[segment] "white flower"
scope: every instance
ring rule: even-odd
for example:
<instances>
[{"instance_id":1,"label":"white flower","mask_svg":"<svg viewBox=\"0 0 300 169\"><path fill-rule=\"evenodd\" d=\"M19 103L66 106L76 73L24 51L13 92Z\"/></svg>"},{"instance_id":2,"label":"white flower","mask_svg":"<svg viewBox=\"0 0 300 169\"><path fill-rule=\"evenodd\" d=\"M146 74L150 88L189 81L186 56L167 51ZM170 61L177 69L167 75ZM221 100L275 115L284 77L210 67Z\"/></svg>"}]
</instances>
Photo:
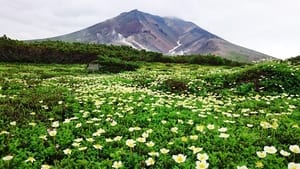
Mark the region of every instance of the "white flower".
<instances>
[{"instance_id":1,"label":"white flower","mask_svg":"<svg viewBox=\"0 0 300 169\"><path fill-rule=\"evenodd\" d=\"M157 156L158 158L159 154L158 152L151 152L147 154L150 156Z\"/></svg>"},{"instance_id":2,"label":"white flower","mask_svg":"<svg viewBox=\"0 0 300 169\"><path fill-rule=\"evenodd\" d=\"M171 141L167 143L169 144L167 145L173 145L175 143Z\"/></svg>"},{"instance_id":3,"label":"white flower","mask_svg":"<svg viewBox=\"0 0 300 169\"><path fill-rule=\"evenodd\" d=\"M114 164L113 162L112 168L116 168L117 169L122 167L123 165L121 161L114 161Z\"/></svg>"},{"instance_id":4,"label":"white flower","mask_svg":"<svg viewBox=\"0 0 300 169\"><path fill-rule=\"evenodd\" d=\"M29 162L34 163L32 162L37 161L32 157L28 157L26 161L25 159L25 162Z\"/></svg>"},{"instance_id":5,"label":"white flower","mask_svg":"<svg viewBox=\"0 0 300 169\"><path fill-rule=\"evenodd\" d=\"M75 127L76 128L80 128L82 125L82 123L77 123Z\"/></svg>"},{"instance_id":6,"label":"white flower","mask_svg":"<svg viewBox=\"0 0 300 169\"><path fill-rule=\"evenodd\" d=\"M200 153L197 154L197 159L200 161L205 161L209 159L209 156L205 153L202 154Z\"/></svg>"},{"instance_id":7,"label":"white flower","mask_svg":"<svg viewBox=\"0 0 300 169\"><path fill-rule=\"evenodd\" d=\"M210 131L211 130L215 128L216 127L212 124L208 124L207 127Z\"/></svg>"},{"instance_id":8,"label":"white flower","mask_svg":"<svg viewBox=\"0 0 300 169\"><path fill-rule=\"evenodd\" d=\"M86 140L89 142L93 142L96 141L92 138L87 138Z\"/></svg>"},{"instance_id":9,"label":"white flower","mask_svg":"<svg viewBox=\"0 0 300 169\"><path fill-rule=\"evenodd\" d=\"M87 149L87 147L82 147L78 148L79 151L83 151Z\"/></svg>"},{"instance_id":10,"label":"white flower","mask_svg":"<svg viewBox=\"0 0 300 169\"><path fill-rule=\"evenodd\" d=\"M151 133L153 132L153 129L149 129L145 131L147 132L146 133L150 134Z\"/></svg>"},{"instance_id":11,"label":"white flower","mask_svg":"<svg viewBox=\"0 0 300 169\"><path fill-rule=\"evenodd\" d=\"M197 140L198 139L198 135L191 135L190 138L192 140Z\"/></svg>"},{"instance_id":12,"label":"white flower","mask_svg":"<svg viewBox=\"0 0 300 169\"><path fill-rule=\"evenodd\" d=\"M50 169L52 167L49 165L45 164L41 166L41 169Z\"/></svg>"},{"instance_id":13,"label":"white flower","mask_svg":"<svg viewBox=\"0 0 300 169\"><path fill-rule=\"evenodd\" d=\"M251 128L255 125L252 124L247 124L247 127Z\"/></svg>"},{"instance_id":14,"label":"white flower","mask_svg":"<svg viewBox=\"0 0 300 169\"><path fill-rule=\"evenodd\" d=\"M237 166L237 169L248 169L247 166Z\"/></svg>"},{"instance_id":15,"label":"white flower","mask_svg":"<svg viewBox=\"0 0 300 169\"><path fill-rule=\"evenodd\" d=\"M59 121L54 121L51 126L54 128L60 127L59 126Z\"/></svg>"},{"instance_id":16,"label":"white flower","mask_svg":"<svg viewBox=\"0 0 300 169\"><path fill-rule=\"evenodd\" d=\"M281 155L286 157L290 155L290 153L286 151L282 150L280 152Z\"/></svg>"},{"instance_id":17,"label":"white flower","mask_svg":"<svg viewBox=\"0 0 300 169\"><path fill-rule=\"evenodd\" d=\"M147 166L149 166L154 165L155 161L154 159L150 157L151 158L149 158L145 161Z\"/></svg>"},{"instance_id":18,"label":"white flower","mask_svg":"<svg viewBox=\"0 0 300 169\"><path fill-rule=\"evenodd\" d=\"M156 144L154 142L150 141L151 142L147 142L146 144L148 147L152 147Z\"/></svg>"},{"instance_id":19,"label":"white flower","mask_svg":"<svg viewBox=\"0 0 300 169\"><path fill-rule=\"evenodd\" d=\"M4 130L0 132L0 135L4 135L4 134L8 135L10 133L8 131L4 131Z\"/></svg>"},{"instance_id":20,"label":"white flower","mask_svg":"<svg viewBox=\"0 0 300 169\"><path fill-rule=\"evenodd\" d=\"M140 137L136 139L136 141L144 143L145 141L146 143L146 139L144 137Z\"/></svg>"},{"instance_id":21,"label":"white flower","mask_svg":"<svg viewBox=\"0 0 300 169\"><path fill-rule=\"evenodd\" d=\"M183 124L183 120L179 119L178 118L178 123Z\"/></svg>"},{"instance_id":22,"label":"white flower","mask_svg":"<svg viewBox=\"0 0 300 169\"><path fill-rule=\"evenodd\" d=\"M279 125L278 124L275 120L271 125L271 128L276 129L277 129Z\"/></svg>"},{"instance_id":23,"label":"white flower","mask_svg":"<svg viewBox=\"0 0 300 169\"><path fill-rule=\"evenodd\" d=\"M31 126L35 126L38 125L34 122L31 122L27 124Z\"/></svg>"},{"instance_id":24,"label":"white flower","mask_svg":"<svg viewBox=\"0 0 300 169\"><path fill-rule=\"evenodd\" d=\"M39 136L40 139L47 140L47 136L46 135L43 135Z\"/></svg>"},{"instance_id":25,"label":"white flower","mask_svg":"<svg viewBox=\"0 0 300 169\"><path fill-rule=\"evenodd\" d=\"M9 155L8 155L4 157L3 156L2 160L7 161L9 161L13 159L13 156Z\"/></svg>"},{"instance_id":26,"label":"white flower","mask_svg":"<svg viewBox=\"0 0 300 169\"><path fill-rule=\"evenodd\" d=\"M75 142L77 143L72 143L72 146L75 147L79 147L80 145L80 143L79 143Z\"/></svg>"},{"instance_id":27,"label":"white flower","mask_svg":"<svg viewBox=\"0 0 300 169\"><path fill-rule=\"evenodd\" d=\"M298 154L300 153L300 149L298 145L290 145L289 148L291 152Z\"/></svg>"},{"instance_id":28,"label":"white flower","mask_svg":"<svg viewBox=\"0 0 300 169\"><path fill-rule=\"evenodd\" d=\"M137 130L141 130L141 128L139 127L134 127L134 130L139 131Z\"/></svg>"},{"instance_id":29,"label":"white flower","mask_svg":"<svg viewBox=\"0 0 300 169\"><path fill-rule=\"evenodd\" d=\"M143 138L148 138L149 136L150 135L146 132L145 131L142 135Z\"/></svg>"},{"instance_id":30,"label":"white flower","mask_svg":"<svg viewBox=\"0 0 300 169\"><path fill-rule=\"evenodd\" d=\"M166 120L162 120L161 122L162 124L166 124L168 122Z\"/></svg>"},{"instance_id":31,"label":"white flower","mask_svg":"<svg viewBox=\"0 0 300 169\"><path fill-rule=\"evenodd\" d=\"M117 136L112 140L116 141L120 141L122 138L122 136Z\"/></svg>"},{"instance_id":32,"label":"white flower","mask_svg":"<svg viewBox=\"0 0 300 169\"><path fill-rule=\"evenodd\" d=\"M277 149L273 146L264 146L264 151L267 153L271 154L275 154L277 151Z\"/></svg>"},{"instance_id":33,"label":"white flower","mask_svg":"<svg viewBox=\"0 0 300 169\"><path fill-rule=\"evenodd\" d=\"M257 152L256 153L259 158L265 158L267 154L265 151L259 151Z\"/></svg>"},{"instance_id":34,"label":"white flower","mask_svg":"<svg viewBox=\"0 0 300 169\"><path fill-rule=\"evenodd\" d=\"M203 125L197 125L196 128L197 131L203 132L205 128L205 126Z\"/></svg>"},{"instance_id":35,"label":"white flower","mask_svg":"<svg viewBox=\"0 0 300 169\"><path fill-rule=\"evenodd\" d=\"M11 124L9 125L16 126L16 121L14 121L9 123Z\"/></svg>"},{"instance_id":36,"label":"white flower","mask_svg":"<svg viewBox=\"0 0 300 169\"><path fill-rule=\"evenodd\" d=\"M95 147L93 148L100 150L104 147L103 146L99 144L96 144L92 146Z\"/></svg>"},{"instance_id":37,"label":"white flower","mask_svg":"<svg viewBox=\"0 0 300 169\"><path fill-rule=\"evenodd\" d=\"M176 127L172 127L171 130L171 132L176 133L178 133L178 128Z\"/></svg>"},{"instance_id":38,"label":"white flower","mask_svg":"<svg viewBox=\"0 0 300 169\"><path fill-rule=\"evenodd\" d=\"M128 139L126 142L126 145L131 148L135 147L136 143L137 142L132 139Z\"/></svg>"},{"instance_id":39,"label":"white flower","mask_svg":"<svg viewBox=\"0 0 300 169\"><path fill-rule=\"evenodd\" d=\"M194 124L193 120L188 120L187 124L192 125Z\"/></svg>"},{"instance_id":40,"label":"white flower","mask_svg":"<svg viewBox=\"0 0 300 169\"><path fill-rule=\"evenodd\" d=\"M199 147L191 146L187 148L193 151L193 154L195 154L203 150L203 148Z\"/></svg>"},{"instance_id":41,"label":"white flower","mask_svg":"<svg viewBox=\"0 0 300 169\"><path fill-rule=\"evenodd\" d=\"M226 132L227 130L227 128L225 127L221 127L223 128L219 128L218 131L221 132Z\"/></svg>"},{"instance_id":42,"label":"white flower","mask_svg":"<svg viewBox=\"0 0 300 169\"><path fill-rule=\"evenodd\" d=\"M84 140L81 138L77 138L73 140L76 142L80 142Z\"/></svg>"},{"instance_id":43,"label":"white flower","mask_svg":"<svg viewBox=\"0 0 300 169\"><path fill-rule=\"evenodd\" d=\"M222 138L227 138L231 135L224 133L220 133L219 137Z\"/></svg>"},{"instance_id":44,"label":"white flower","mask_svg":"<svg viewBox=\"0 0 300 169\"><path fill-rule=\"evenodd\" d=\"M57 132L55 129L53 130L48 130L48 134L53 137L56 136Z\"/></svg>"},{"instance_id":45,"label":"white flower","mask_svg":"<svg viewBox=\"0 0 300 169\"><path fill-rule=\"evenodd\" d=\"M181 163L185 162L186 158L186 156L182 154L177 154L179 155L173 155L172 158L173 158L175 162L180 163Z\"/></svg>"},{"instance_id":46,"label":"white flower","mask_svg":"<svg viewBox=\"0 0 300 169\"><path fill-rule=\"evenodd\" d=\"M95 136L99 136L104 133L107 132L103 129L101 128L99 129L91 135Z\"/></svg>"},{"instance_id":47,"label":"white flower","mask_svg":"<svg viewBox=\"0 0 300 169\"><path fill-rule=\"evenodd\" d=\"M187 142L188 140L188 138L184 136L185 137L181 137L181 141L183 142Z\"/></svg>"},{"instance_id":48,"label":"white flower","mask_svg":"<svg viewBox=\"0 0 300 169\"><path fill-rule=\"evenodd\" d=\"M263 121L260 123L260 126L265 129L271 128L271 124L267 122Z\"/></svg>"},{"instance_id":49,"label":"white flower","mask_svg":"<svg viewBox=\"0 0 300 169\"><path fill-rule=\"evenodd\" d=\"M105 141L108 142L113 142L114 140L110 138L106 138Z\"/></svg>"},{"instance_id":50,"label":"white flower","mask_svg":"<svg viewBox=\"0 0 300 169\"><path fill-rule=\"evenodd\" d=\"M92 124L96 121L88 120L87 120L86 123L88 124Z\"/></svg>"},{"instance_id":51,"label":"white flower","mask_svg":"<svg viewBox=\"0 0 300 169\"><path fill-rule=\"evenodd\" d=\"M103 129L101 128L96 131L96 132L102 134L107 132Z\"/></svg>"},{"instance_id":52,"label":"white flower","mask_svg":"<svg viewBox=\"0 0 300 169\"><path fill-rule=\"evenodd\" d=\"M71 121L71 119L65 119L63 123L65 124L66 123L70 123Z\"/></svg>"},{"instance_id":53,"label":"white flower","mask_svg":"<svg viewBox=\"0 0 300 169\"><path fill-rule=\"evenodd\" d=\"M112 121L111 124L111 126L116 126L117 124L117 122L116 121Z\"/></svg>"},{"instance_id":54,"label":"white flower","mask_svg":"<svg viewBox=\"0 0 300 169\"><path fill-rule=\"evenodd\" d=\"M64 154L69 155L71 154L72 150L68 148L64 150L63 149Z\"/></svg>"},{"instance_id":55,"label":"white flower","mask_svg":"<svg viewBox=\"0 0 300 169\"><path fill-rule=\"evenodd\" d=\"M288 163L288 169L300 169L300 163L297 163L292 162Z\"/></svg>"},{"instance_id":56,"label":"white flower","mask_svg":"<svg viewBox=\"0 0 300 169\"><path fill-rule=\"evenodd\" d=\"M255 164L255 167L258 168L263 168L264 166L264 165L261 161L257 161Z\"/></svg>"},{"instance_id":57,"label":"white flower","mask_svg":"<svg viewBox=\"0 0 300 169\"><path fill-rule=\"evenodd\" d=\"M196 169L207 169L209 167L209 163L208 163L205 161L196 161Z\"/></svg>"},{"instance_id":58,"label":"white flower","mask_svg":"<svg viewBox=\"0 0 300 169\"><path fill-rule=\"evenodd\" d=\"M163 154L167 154L169 151L169 149L163 148L159 150L161 151L160 152Z\"/></svg>"}]
</instances>

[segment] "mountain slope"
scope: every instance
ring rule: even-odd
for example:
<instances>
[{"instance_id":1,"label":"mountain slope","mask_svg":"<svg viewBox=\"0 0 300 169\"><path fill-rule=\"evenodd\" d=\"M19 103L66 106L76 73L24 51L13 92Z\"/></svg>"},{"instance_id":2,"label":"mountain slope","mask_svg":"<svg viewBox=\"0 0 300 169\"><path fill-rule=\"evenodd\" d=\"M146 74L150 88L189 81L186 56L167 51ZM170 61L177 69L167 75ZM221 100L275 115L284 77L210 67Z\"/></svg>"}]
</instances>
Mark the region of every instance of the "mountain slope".
<instances>
[{"instance_id":1,"label":"mountain slope","mask_svg":"<svg viewBox=\"0 0 300 169\"><path fill-rule=\"evenodd\" d=\"M127 45L137 49L141 49L158 52L170 55L197 54L215 54L232 60L246 62L257 61L263 59L270 59L272 57L231 43L203 29L191 22L184 21L176 18L171 18L161 17L145 13L137 10L123 13L116 17L97 24L79 31L65 35L46 39L49 40L58 40L70 42L96 43L100 44L104 44Z\"/></svg>"}]
</instances>

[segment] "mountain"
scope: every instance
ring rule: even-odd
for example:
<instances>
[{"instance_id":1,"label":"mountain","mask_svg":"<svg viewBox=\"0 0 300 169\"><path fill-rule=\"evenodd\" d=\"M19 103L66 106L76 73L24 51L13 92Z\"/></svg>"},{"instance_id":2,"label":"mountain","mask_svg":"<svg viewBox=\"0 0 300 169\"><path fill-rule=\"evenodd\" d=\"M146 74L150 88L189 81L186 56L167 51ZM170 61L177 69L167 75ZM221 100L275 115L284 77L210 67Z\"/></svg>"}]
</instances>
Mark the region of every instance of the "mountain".
<instances>
[{"instance_id":1,"label":"mountain","mask_svg":"<svg viewBox=\"0 0 300 169\"><path fill-rule=\"evenodd\" d=\"M269 56L231 43L201 28L194 23L185 21L177 18L162 17L153 15L136 10L131 10L133 11L122 13L118 16L82 30L61 36L45 39L48 40L58 40L70 42L96 43L101 44L127 45L137 49L141 49L163 53L168 55L199 54L214 54L229 59L237 61L248 62L273 58Z\"/></svg>"}]
</instances>

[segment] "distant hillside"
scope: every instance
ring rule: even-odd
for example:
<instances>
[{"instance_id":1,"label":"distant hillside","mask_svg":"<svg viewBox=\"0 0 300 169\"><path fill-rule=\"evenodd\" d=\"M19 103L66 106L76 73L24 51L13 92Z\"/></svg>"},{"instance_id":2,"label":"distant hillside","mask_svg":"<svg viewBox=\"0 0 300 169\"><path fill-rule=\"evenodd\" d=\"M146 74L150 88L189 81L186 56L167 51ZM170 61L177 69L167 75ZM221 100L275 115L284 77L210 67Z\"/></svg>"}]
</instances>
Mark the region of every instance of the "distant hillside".
<instances>
[{"instance_id":1,"label":"distant hillside","mask_svg":"<svg viewBox=\"0 0 300 169\"><path fill-rule=\"evenodd\" d=\"M125 12L116 17L94 25L85 29L65 35L52 38L42 39L43 40L57 40L69 42L75 42L90 43L103 44L126 45L136 49L143 49L149 51L159 52L168 55L212 54L236 61L245 62L260 61L258 60L272 59L272 57L231 43L201 28L194 23L175 18L162 17L142 12L137 10L134 10L129 12Z\"/></svg>"},{"instance_id":2,"label":"distant hillside","mask_svg":"<svg viewBox=\"0 0 300 169\"><path fill-rule=\"evenodd\" d=\"M126 46L101 45L97 44L71 43L57 41L47 41L28 43L20 41L10 39L4 36L5 37L0 37L0 61L5 62L19 62L42 63L89 63L99 59L99 57L108 58L117 58L124 61L134 61L153 62L176 63L188 63L208 65L222 65L237 66L242 64L237 62L236 62L212 55L203 55L181 56L164 56L160 53L146 51L133 49L132 47Z\"/></svg>"}]
</instances>

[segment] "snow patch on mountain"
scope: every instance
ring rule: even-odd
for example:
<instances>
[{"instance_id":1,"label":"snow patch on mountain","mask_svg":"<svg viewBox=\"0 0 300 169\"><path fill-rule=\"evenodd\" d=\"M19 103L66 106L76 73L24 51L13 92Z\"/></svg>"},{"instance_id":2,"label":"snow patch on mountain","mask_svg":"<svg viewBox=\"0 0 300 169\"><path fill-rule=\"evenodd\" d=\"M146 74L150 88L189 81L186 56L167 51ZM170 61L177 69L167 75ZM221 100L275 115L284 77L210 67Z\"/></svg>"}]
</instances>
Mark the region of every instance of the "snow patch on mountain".
<instances>
[{"instance_id":1,"label":"snow patch on mountain","mask_svg":"<svg viewBox=\"0 0 300 169\"><path fill-rule=\"evenodd\" d=\"M177 46L176 46L170 50L169 49L168 54L174 55L178 53L179 52L174 51L182 45L180 41L177 41Z\"/></svg>"},{"instance_id":2,"label":"snow patch on mountain","mask_svg":"<svg viewBox=\"0 0 300 169\"><path fill-rule=\"evenodd\" d=\"M149 49L145 47L134 39L134 37L130 36L126 38L122 35L123 34L118 33L117 36L118 37L116 41L114 42L116 43L124 45L130 46L135 49L139 49L137 50L143 49L147 51L151 51Z\"/></svg>"}]
</instances>

